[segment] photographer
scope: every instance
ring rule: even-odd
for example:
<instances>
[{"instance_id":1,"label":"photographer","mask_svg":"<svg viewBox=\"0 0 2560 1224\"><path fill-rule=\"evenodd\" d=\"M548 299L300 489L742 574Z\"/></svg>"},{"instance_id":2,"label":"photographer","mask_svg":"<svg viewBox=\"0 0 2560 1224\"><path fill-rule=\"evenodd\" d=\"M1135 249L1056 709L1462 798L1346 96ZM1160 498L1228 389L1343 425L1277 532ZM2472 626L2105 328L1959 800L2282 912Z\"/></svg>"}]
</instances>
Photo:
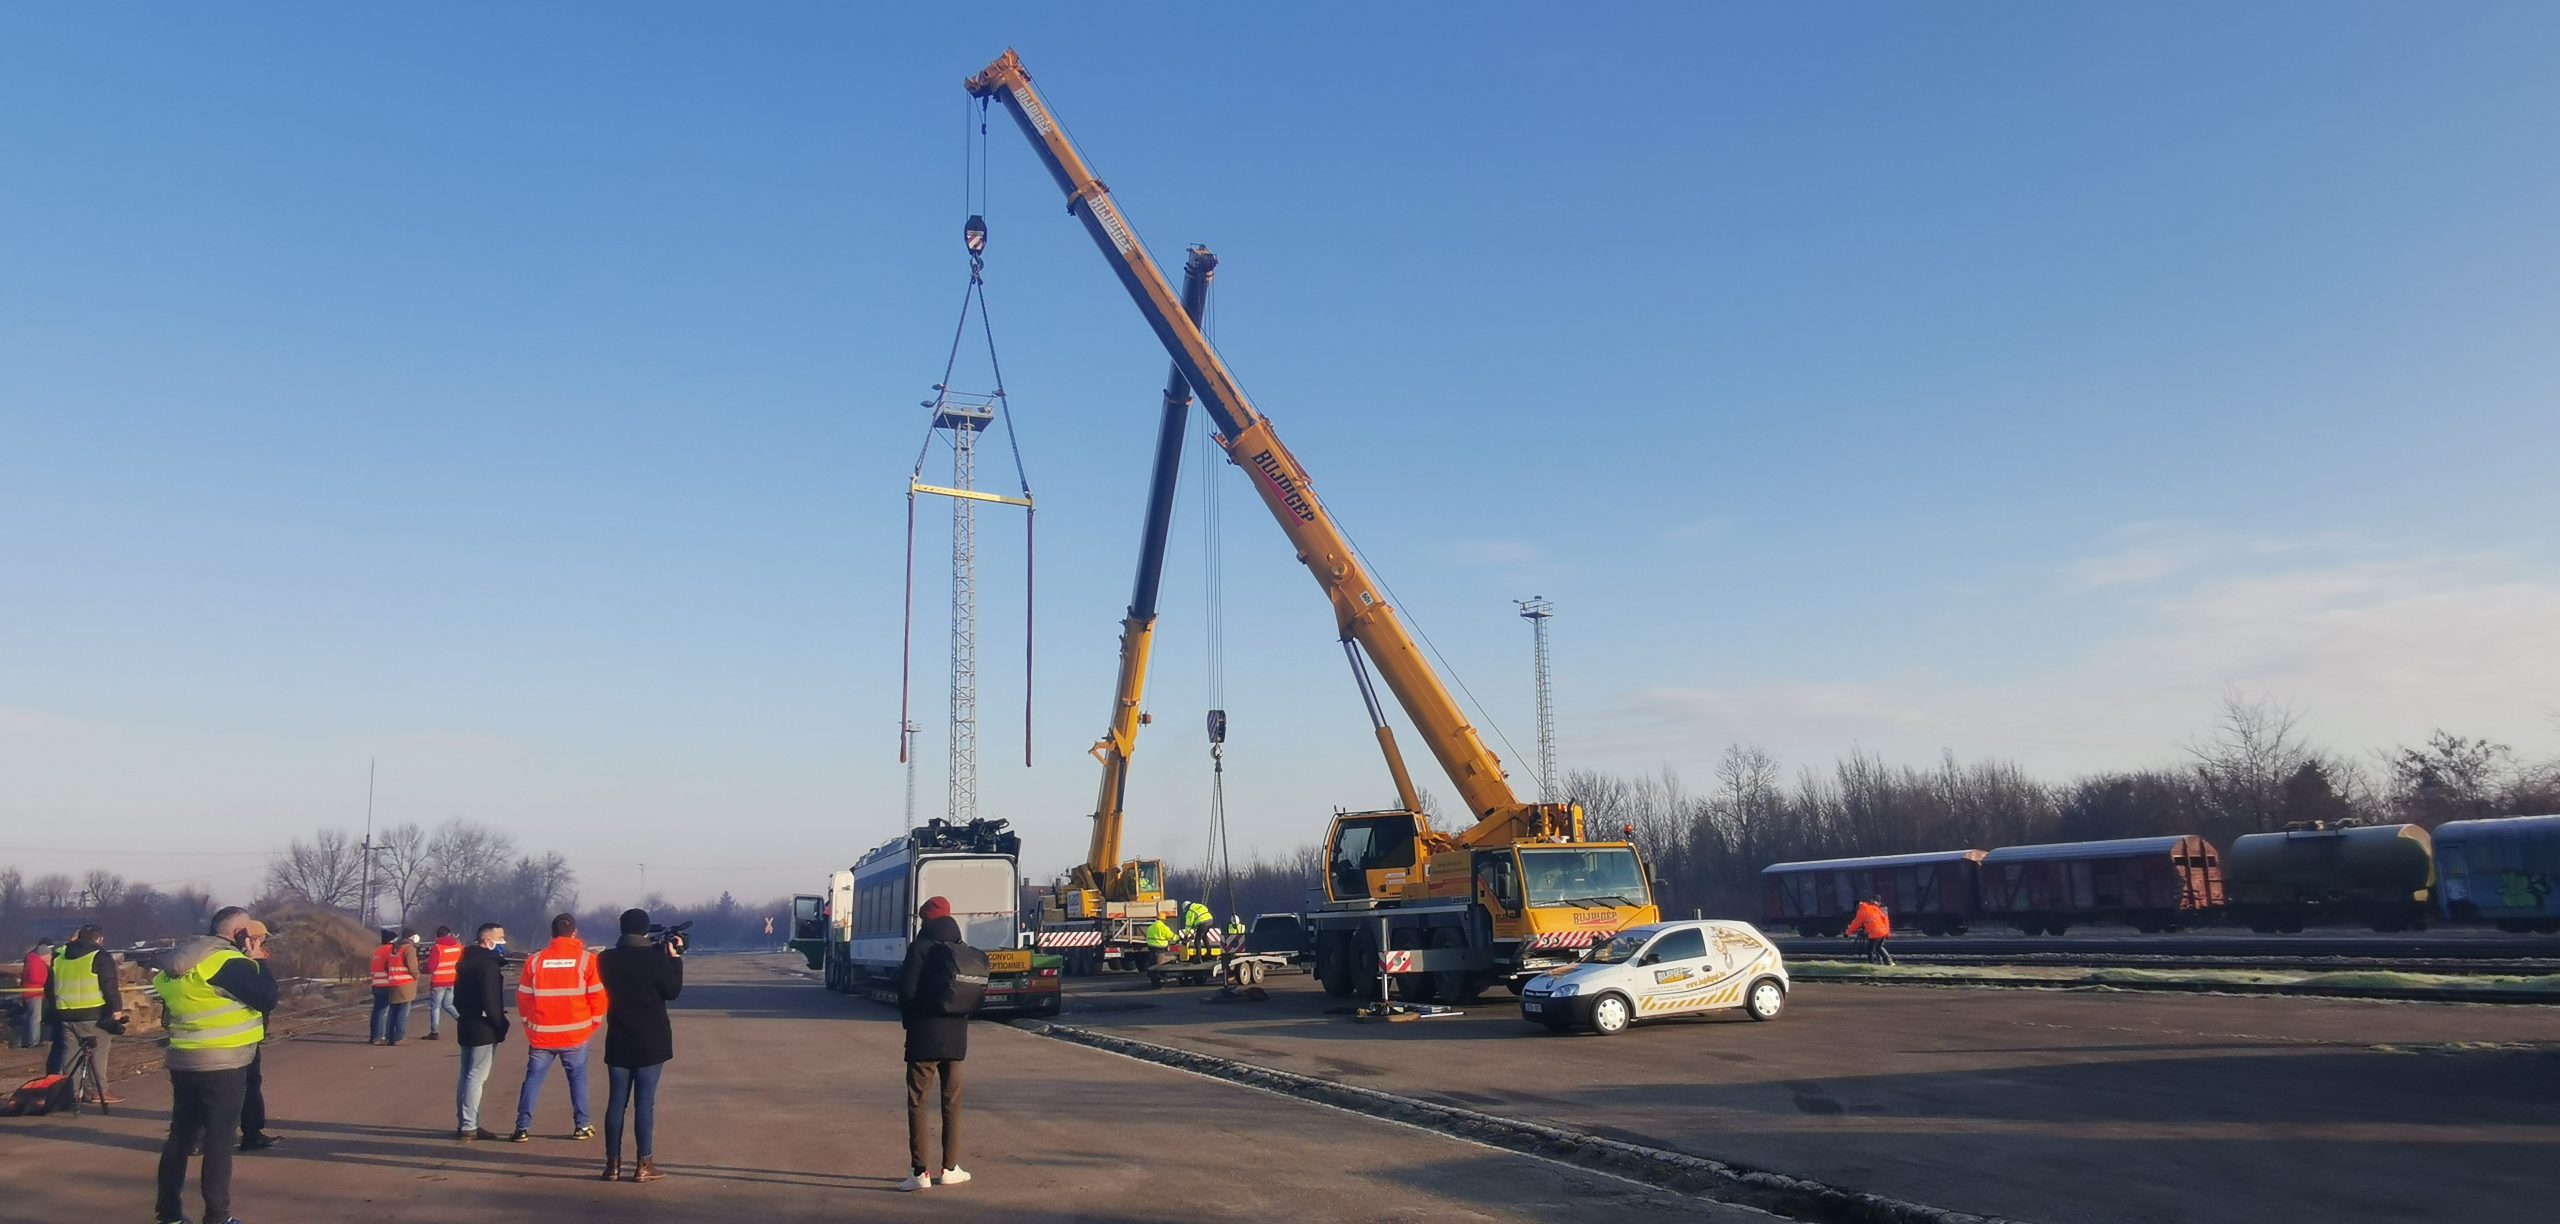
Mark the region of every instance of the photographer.
<instances>
[{"instance_id":1,"label":"photographer","mask_svg":"<svg viewBox=\"0 0 2560 1224\"><path fill-rule=\"evenodd\" d=\"M683 984L684 926L654 934L648 912L631 908L620 915L620 940L596 958L607 999L605 1059L611 1081L605 1125L606 1152L602 1180L619 1180L626 1104L631 1107L636 1133L636 1166L630 1181L656 1181L663 1176L654 1163L654 1098L664 1064L672 1059L672 1034L666 1004L680 996Z\"/></svg>"},{"instance_id":2,"label":"photographer","mask_svg":"<svg viewBox=\"0 0 2560 1224\"><path fill-rule=\"evenodd\" d=\"M53 1037L46 1064L47 1074L60 1073L84 1037L94 1042L92 1056L102 1102L111 1105L124 1102L110 1090L109 1056L115 1034L121 1033L128 1016L121 997L118 966L113 953L103 950L103 931L96 923L80 926L70 941L54 953L43 1002L45 1013L53 1019Z\"/></svg>"},{"instance_id":3,"label":"photographer","mask_svg":"<svg viewBox=\"0 0 2560 1224\"><path fill-rule=\"evenodd\" d=\"M230 1184L236 1134L247 1089L249 1069L265 1031L265 1017L278 1003L277 982L264 968L265 943L247 939L254 920L240 907L229 907L213 916L210 935L183 940L165 959L152 987L164 1004L168 1041L166 1064L172 1092L169 1131L159 1159L156 1208L158 1221L184 1221L182 1201L190 1153L201 1146L200 1187L207 1221L231 1221Z\"/></svg>"}]
</instances>

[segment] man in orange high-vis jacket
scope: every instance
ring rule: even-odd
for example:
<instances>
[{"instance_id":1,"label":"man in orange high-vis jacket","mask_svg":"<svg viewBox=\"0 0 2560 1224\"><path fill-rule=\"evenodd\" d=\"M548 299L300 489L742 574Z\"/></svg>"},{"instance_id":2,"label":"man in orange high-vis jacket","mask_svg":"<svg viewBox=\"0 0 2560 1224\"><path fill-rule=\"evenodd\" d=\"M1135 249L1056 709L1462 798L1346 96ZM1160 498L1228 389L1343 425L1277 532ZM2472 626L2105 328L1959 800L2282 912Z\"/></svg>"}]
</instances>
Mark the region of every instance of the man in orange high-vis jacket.
<instances>
[{"instance_id":1,"label":"man in orange high-vis jacket","mask_svg":"<svg viewBox=\"0 0 2560 1224\"><path fill-rule=\"evenodd\" d=\"M431 950L429 977L430 1030L425 1040L440 1040L441 1018L453 1013L453 996L463 944L449 926L439 926Z\"/></svg>"},{"instance_id":2,"label":"man in orange high-vis jacket","mask_svg":"<svg viewBox=\"0 0 2560 1224\"><path fill-rule=\"evenodd\" d=\"M1882 904L1880 895L1874 895L1859 904L1851 921L1844 933L1844 937L1865 937L1864 959L1870 963L1893 964L1892 958L1885 945L1892 933L1889 915Z\"/></svg>"},{"instance_id":3,"label":"man in orange high-vis jacket","mask_svg":"<svg viewBox=\"0 0 2560 1224\"><path fill-rule=\"evenodd\" d=\"M518 1004L528 1041L528 1060L512 1142L528 1142L534 1113L549 1066L558 1061L567 1077L573 1113L572 1139L594 1139L586 1083L588 1040L605 1023L607 999L594 956L578 937L574 916L564 913L551 920L552 941L527 959L519 975Z\"/></svg>"},{"instance_id":4,"label":"man in orange high-vis jacket","mask_svg":"<svg viewBox=\"0 0 2560 1224\"><path fill-rule=\"evenodd\" d=\"M384 927L379 931L381 942L372 955L369 968L369 978L372 994L369 1045L387 1045L389 1024L393 1009L392 1000L393 974L399 967L398 931Z\"/></svg>"}]
</instances>

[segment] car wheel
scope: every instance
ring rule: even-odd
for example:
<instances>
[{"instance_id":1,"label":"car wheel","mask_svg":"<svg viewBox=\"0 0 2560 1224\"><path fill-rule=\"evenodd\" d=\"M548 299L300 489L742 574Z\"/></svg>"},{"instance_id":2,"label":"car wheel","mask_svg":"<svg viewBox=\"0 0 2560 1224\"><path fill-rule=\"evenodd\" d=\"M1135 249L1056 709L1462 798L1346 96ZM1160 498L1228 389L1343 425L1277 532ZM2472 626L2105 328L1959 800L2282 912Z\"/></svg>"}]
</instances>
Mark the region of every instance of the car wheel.
<instances>
[{"instance_id":1,"label":"car wheel","mask_svg":"<svg viewBox=\"0 0 2560 1224\"><path fill-rule=\"evenodd\" d=\"M1764 978L1755 983L1750 989L1746 1002L1746 1010L1751 1019L1758 1021L1774 1020L1779 1014L1784 1004L1784 990L1776 980Z\"/></svg>"},{"instance_id":2,"label":"car wheel","mask_svg":"<svg viewBox=\"0 0 2560 1224\"><path fill-rule=\"evenodd\" d=\"M1632 1010L1625 998L1615 993L1602 995L1595 1003L1592 1015L1592 1028L1600 1036L1614 1036L1624 1032L1632 1021Z\"/></svg>"}]
</instances>

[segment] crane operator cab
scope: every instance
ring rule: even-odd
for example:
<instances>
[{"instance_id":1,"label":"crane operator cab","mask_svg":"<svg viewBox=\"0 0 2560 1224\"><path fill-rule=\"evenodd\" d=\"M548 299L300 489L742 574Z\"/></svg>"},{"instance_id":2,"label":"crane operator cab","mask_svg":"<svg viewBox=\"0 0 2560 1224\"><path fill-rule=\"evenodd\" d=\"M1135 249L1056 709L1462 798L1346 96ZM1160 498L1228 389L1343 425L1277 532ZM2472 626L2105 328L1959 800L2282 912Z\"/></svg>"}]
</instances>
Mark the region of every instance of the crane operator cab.
<instances>
[{"instance_id":1,"label":"crane operator cab","mask_svg":"<svg viewBox=\"0 0 2560 1224\"><path fill-rule=\"evenodd\" d=\"M1402 897L1409 881L1418 878L1414 872L1426 827L1422 816L1408 811L1395 810L1336 815L1328 840L1327 897L1332 901L1384 900Z\"/></svg>"}]
</instances>

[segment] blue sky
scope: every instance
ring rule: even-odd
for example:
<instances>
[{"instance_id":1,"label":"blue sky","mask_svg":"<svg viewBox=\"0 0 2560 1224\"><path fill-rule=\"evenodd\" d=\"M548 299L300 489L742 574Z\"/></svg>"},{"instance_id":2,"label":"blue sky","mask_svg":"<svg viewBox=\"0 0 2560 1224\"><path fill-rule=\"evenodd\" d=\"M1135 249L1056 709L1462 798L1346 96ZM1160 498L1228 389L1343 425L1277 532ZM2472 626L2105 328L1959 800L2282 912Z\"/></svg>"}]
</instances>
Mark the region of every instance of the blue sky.
<instances>
[{"instance_id":1,"label":"blue sky","mask_svg":"<svg viewBox=\"0 0 2560 1224\"><path fill-rule=\"evenodd\" d=\"M367 758L380 759L382 819L478 818L571 854L594 901L638 890L787 892L894 831L902 493L963 281L964 77L1013 44L1161 262L1197 240L1221 253L1212 336L1525 767L1534 751L1523 596L1551 597L1565 764L1704 775L1734 739L1817 764L1848 748L2011 757L2050 775L2170 759L2228 686L2293 703L2317 740L2353 752L2452 728L2560 752L2560 603L2549 458L2560 446L2557 15L2532 5L1719 6L1138 9L1107 18L1003 4L944 15L778 4L195 13L16 8L0 19L0 861L245 886L262 851L316 825L361 821ZM1042 528L1035 766L1020 767L1017 526L987 519L982 808L1023 825L1035 874L1080 853L1165 359L1017 134L999 118L988 150L989 288ZM1224 469L1230 808L1239 847L1283 848L1388 795L1319 596ZM1195 484L1178 535L1128 849L1191 858L1205 839L1203 580ZM941 587L918 595L924 811L939 810ZM925 577L945 530L927 508Z\"/></svg>"}]
</instances>

